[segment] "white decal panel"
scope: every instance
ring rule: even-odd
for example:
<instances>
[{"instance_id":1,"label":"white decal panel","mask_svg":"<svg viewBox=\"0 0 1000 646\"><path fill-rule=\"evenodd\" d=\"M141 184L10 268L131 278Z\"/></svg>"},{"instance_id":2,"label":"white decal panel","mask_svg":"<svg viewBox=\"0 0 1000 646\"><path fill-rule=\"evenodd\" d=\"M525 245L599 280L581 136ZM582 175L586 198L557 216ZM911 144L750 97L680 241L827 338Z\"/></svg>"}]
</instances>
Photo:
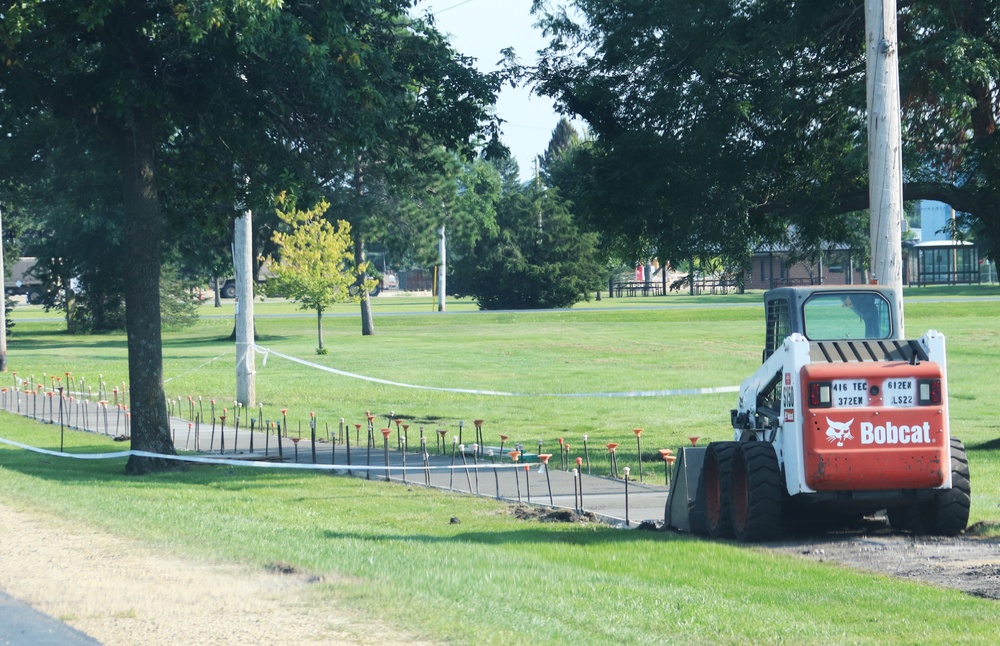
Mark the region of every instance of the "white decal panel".
<instances>
[{"instance_id":1,"label":"white decal panel","mask_svg":"<svg viewBox=\"0 0 1000 646\"><path fill-rule=\"evenodd\" d=\"M832 391L832 407L855 407L866 406L868 403L868 385L866 379L841 379L839 380L833 380L831 387Z\"/></svg>"}]
</instances>

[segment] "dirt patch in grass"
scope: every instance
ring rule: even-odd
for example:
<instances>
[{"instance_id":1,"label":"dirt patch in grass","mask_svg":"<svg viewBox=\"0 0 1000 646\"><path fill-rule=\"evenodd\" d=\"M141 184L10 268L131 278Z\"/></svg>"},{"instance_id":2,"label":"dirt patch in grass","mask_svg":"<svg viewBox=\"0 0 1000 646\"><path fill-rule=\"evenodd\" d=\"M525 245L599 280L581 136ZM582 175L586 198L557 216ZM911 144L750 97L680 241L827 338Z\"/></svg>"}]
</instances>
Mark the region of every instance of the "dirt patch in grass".
<instances>
[{"instance_id":1,"label":"dirt patch in grass","mask_svg":"<svg viewBox=\"0 0 1000 646\"><path fill-rule=\"evenodd\" d=\"M511 514L515 517L522 520L537 520L543 522L588 523L592 523L599 522L598 517L591 512L585 512L580 514L568 509L555 509L544 507L540 507L519 505L512 508Z\"/></svg>"},{"instance_id":2,"label":"dirt patch in grass","mask_svg":"<svg viewBox=\"0 0 1000 646\"><path fill-rule=\"evenodd\" d=\"M18 511L0 504L0 589L109 646L131 644L174 646L178 644L412 644L413 638L339 608L314 590L316 582L335 583L300 571L285 563L273 563L260 569L204 562L164 554L144 546L56 516Z\"/></svg>"},{"instance_id":3,"label":"dirt patch in grass","mask_svg":"<svg viewBox=\"0 0 1000 646\"><path fill-rule=\"evenodd\" d=\"M873 516L845 529L825 531L795 530L787 539L762 544L767 549L814 561L835 563L862 570L959 590L978 597L1000 600L1000 540L980 537L987 525L978 523L958 537L933 537L904 534L892 531L884 516Z\"/></svg>"}]
</instances>

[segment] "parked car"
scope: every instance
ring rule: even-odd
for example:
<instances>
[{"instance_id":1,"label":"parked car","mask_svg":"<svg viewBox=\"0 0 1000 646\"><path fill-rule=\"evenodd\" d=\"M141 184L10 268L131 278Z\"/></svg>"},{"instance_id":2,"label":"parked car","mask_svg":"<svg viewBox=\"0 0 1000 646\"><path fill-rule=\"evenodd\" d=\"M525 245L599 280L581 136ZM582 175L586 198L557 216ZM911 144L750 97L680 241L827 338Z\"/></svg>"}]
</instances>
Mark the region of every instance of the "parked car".
<instances>
[{"instance_id":1,"label":"parked car","mask_svg":"<svg viewBox=\"0 0 1000 646\"><path fill-rule=\"evenodd\" d=\"M10 277L5 277L4 284L4 291L7 296L24 295L28 304L38 303L44 290L41 282L32 272L36 264L36 257L24 257L19 259L11 266Z\"/></svg>"}]
</instances>

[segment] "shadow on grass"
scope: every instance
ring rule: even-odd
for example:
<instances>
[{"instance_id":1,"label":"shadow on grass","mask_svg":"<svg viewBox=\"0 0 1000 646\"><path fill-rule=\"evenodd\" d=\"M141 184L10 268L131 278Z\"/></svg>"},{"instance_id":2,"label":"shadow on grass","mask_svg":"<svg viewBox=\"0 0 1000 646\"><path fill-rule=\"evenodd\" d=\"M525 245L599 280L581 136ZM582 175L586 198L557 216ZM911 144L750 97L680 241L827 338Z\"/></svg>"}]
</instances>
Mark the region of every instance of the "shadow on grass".
<instances>
[{"instance_id":1,"label":"shadow on grass","mask_svg":"<svg viewBox=\"0 0 1000 646\"><path fill-rule=\"evenodd\" d=\"M48 350L62 348L126 348L126 342L124 337L119 335L112 337L110 333L106 339L96 341L92 340L102 335L88 335L84 336L72 335L64 331L34 331L24 336L17 336L12 339L21 350L36 350L43 349ZM120 360L120 356L113 359ZM86 342L81 341L86 338Z\"/></svg>"},{"instance_id":2,"label":"shadow on grass","mask_svg":"<svg viewBox=\"0 0 1000 646\"><path fill-rule=\"evenodd\" d=\"M966 450L976 450L974 451L985 450L987 451L1000 449L1000 438L974 444L970 444L966 446Z\"/></svg>"},{"instance_id":3,"label":"shadow on grass","mask_svg":"<svg viewBox=\"0 0 1000 646\"><path fill-rule=\"evenodd\" d=\"M413 542L432 544L476 543L487 545L530 544L549 544L580 545L648 542L679 541L691 542L698 539L669 532L659 531L627 531L616 529L605 525L595 524L594 531L586 531L556 532L550 531L551 525L541 525L536 528L530 528L496 532L468 532L447 536L438 536L423 534L369 534L350 532L324 531L322 537L333 541L372 542L376 543L397 541L402 543Z\"/></svg>"}]
</instances>

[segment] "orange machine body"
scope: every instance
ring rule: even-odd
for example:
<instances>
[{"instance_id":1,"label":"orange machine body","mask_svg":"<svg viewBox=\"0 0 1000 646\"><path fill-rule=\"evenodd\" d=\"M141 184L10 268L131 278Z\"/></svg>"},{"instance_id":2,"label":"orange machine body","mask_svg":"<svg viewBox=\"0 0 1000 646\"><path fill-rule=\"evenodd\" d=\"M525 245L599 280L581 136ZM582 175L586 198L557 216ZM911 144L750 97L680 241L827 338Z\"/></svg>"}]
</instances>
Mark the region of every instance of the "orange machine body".
<instances>
[{"instance_id":1,"label":"orange machine body","mask_svg":"<svg viewBox=\"0 0 1000 646\"><path fill-rule=\"evenodd\" d=\"M946 385L942 368L937 363L926 361L915 365L905 362L834 363L805 365L801 370L802 442L806 484L815 491L843 491L908 489L941 487L949 482L950 454ZM931 404L919 396L922 385L926 392L936 380L936 404ZM821 387L826 389L822 400L817 396ZM816 397L810 402L810 387Z\"/></svg>"}]
</instances>

